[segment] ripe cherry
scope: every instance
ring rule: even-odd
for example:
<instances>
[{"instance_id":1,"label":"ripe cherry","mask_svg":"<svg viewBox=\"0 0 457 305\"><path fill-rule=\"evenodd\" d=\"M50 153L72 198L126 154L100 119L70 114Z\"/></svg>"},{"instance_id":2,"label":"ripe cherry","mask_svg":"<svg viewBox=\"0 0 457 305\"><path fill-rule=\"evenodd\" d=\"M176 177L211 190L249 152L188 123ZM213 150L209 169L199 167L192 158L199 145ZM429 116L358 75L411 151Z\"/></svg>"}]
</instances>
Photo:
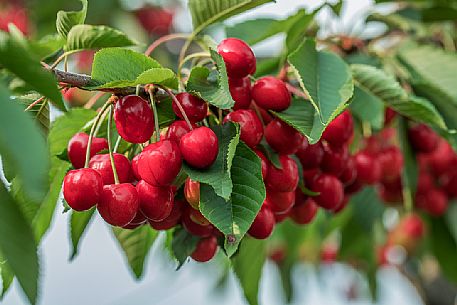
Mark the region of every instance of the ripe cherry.
<instances>
[{"instance_id":1,"label":"ripe cherry","mask_svg":"<svg viewBox=\"0 0 457 305\"><path fill-rule=\"evenodd\" d=\"M388 237L388 243L392 245L399 245L404 247L408 252L412 252L417 246L419 242L425 234L425 227L423 222L421 218L416 214L412 213L407 215L402 218L396 228L391 231Z\"/></svg>"},{"instance_id":2,"label":"ripe cherry","mask_svg":"<svg viewBox=\"0 0 457 305\"><path fill-rule=\"evenodd\" d=\"M311 186L312 191L320 193L319 195L313 198L318 205L328 210L333 210L339 206L343 202L344 196L344 189L342 184L340 180L333 176L328 174L323 173L316 178L313 182Z\"/></svg>"},{"instance_id":3,"label":"ripe cherry","mask_svg":"<svg viewBox=\"0 0 457 305\"><path fill-rule=\"evenodd\" d=\"M140 212L142 211L138 211L134 218L130 223L125 226L123 226L124 229L128 229L132 230L137 228L147 223L147 218Z\"/></svg>"},{"instance_id":4,"label":"ripe cherry","mask_svg":"<svg viewBox=\"0 0 457 305\"><path fill-rule=\"evenodd\" d=\"M233 109L235 110L244 109L248 109L251 104L251 82L249 77L245 77L240 79L236 78L229 78L229 86L230 92L232 97L235 102Z\"/></svg>"},{"instance_id":5,"label":"ripe cherry","mask_svg":"<svg viewBox=\"0 0 457 305\"><path fill-rule=\"evenodd\" d=\"M348 142L348 140L352 137L353 131L353 119L351 113L347 110L336 117L326 128L321 137L334 147L339 147Z\"/></svg>"},{"instance_id":6,"label":"ripe cherry","mask_svg":"<svg viewBox=\"0 0 457 305\"><path fill-rule=\"evenodd\" d=\"M132 172L136 180L141 180L141 176L140 178L138 168L139 157L140 159L140 154L134 156L131 162Z\"/></svg>"},{"instance_id":7,"label":"ripe cherry","mask_svg":"<svg viewBox=\"0 0 457 305\"><path fill-rule=\"evenodd\" d=\"M248 232L251 237L258 239L265 239L269 237L273 231L275 224L275 218L274 214L269 207L264 204L255 218Z\"/></svg>"},{"instance_id":8,"label":"ripe cherry","mask_svg":"<svg viewBox=\"0 0 457 305\"><path fill-rule=\"evenodd\" d=\"M154 131L154 117L151 108L145 100L138 96L134 95L127 95L115 103L114 118L119 135L125 140L132 143L144 143L150 139Z\"/></svg>"},{"instance_id":9,"label":"ripe cherry","mask_svg":"<svg viewBox=\"0 0 457 305\"><path fill-rule=\"evenodd\" d=\"M309 144L307 140L303 136L303 141L296 154L300 161L304 170L313 169L319 167L322 161L324 153L323 147L321 141L313 145Z\"/></svg>"},{"instance_id":10,"label":"ripe cherry","mask_svg":"<svg viewBox=\"0 0 457 305\"><path fill-rule=\"evenodd\" d=\"M89 135L81 132L74 135L70 140L67 147L68 157L72 164L75 169L82 168L84 167L87 147L89 138ZM94 137L92 140L90 155L91 158L97 153L105 149L108 149L108 143L106 139L102 138L98 138Z\"/></svg>"},{"instance_id":11,"label":"ripe cherry","mask_svg":"<svg viewBox=\"0 0 457 305\"><path fill-rule=\"evenodd\" d=\"M452 148L448 142L444 139L440 139L438 146L432 153L424 155L428 166L433 174L437 176L443 175L444 173L449 171L456 159L456 156Z\"/></svg>"},{"instance_id":12,"label":"ripe cherry","mask_svg":"<svg viewBox=\"0 0 457 305\"><path fill-rule=\"evenodd\" d=\"M365 151L360 151L354 156L354 160L356 165L357 173L357 179L363 183L368 184L374 184L380 180L382 173L382 169L380 164L377 158L372 154Z\"/></svg>"},{"instance_id":13,"label":"ripe cherry","mask_svg":"<svg viewBox=\"0 0 457 305\"><path fill-rule=\"evenodd\" d=\"M252 97L258 106L267 110L272 110L280 112L286 110L290 105L291 101L291 97L289 92L284 82L274 77L270 76L266 76L257 80L254 85L251 91Z\"/></svg>"},{"instance_id":14,"label":"ripe cherry","mask_svg":"<svg viewBox=\"0 0 457 305\"><path fill-rule=\"evenodd\" d=\"M289 212L293 205L294 205L295 199L295 191L289 192L278 192L270 190L267 190L267 193L265 203L275 214L283 214Z\"/></svg>"},{"instance_id":15,"label":"ripe cherry","mask_svg":"<svg viewBox=\"0 0 457 305\"><path fill-rule=\"evenodd\" d=\"M153 221L162 221L170 215L173 206L174 194L172 188L168 186L162 187L156 187L149 184L142 179L136 186L138 194L140 210L147 218Z\"/></svg>"},{"instance_id":16,"label":"ripe cherry","mask_svg":"<svg viewBox=\"0 0 457 305\"><path fill-rule=\"evenodd\" d=\"M281 154L287 155L296 153L303 141L303 136L295 129L284 122L278 119L274 119L266 126L265 131L265 137L267 142L271 147L272 149Z\"/></svg>"},{"instance_id":17,"label":"ripe cherry","mask_svg":"<svg viewBox=\"0 0 457 305\"><path fill-rule=\"evenodd\" d=\"M142 152L138 162L138 168L140 177L148 183L154 186L168 186L173 182L181 170L182 162L181 154L178 146L174 141L168 140L161 140L161 141L148 145Z\"/></svg>"},{"instance_id":18,"label":"ripe cherry","mask_svg":"<svg viewBox=\"0 0 457 305\"><path fill-rule=\"evenodd\" d=\"M217 238L214 236L209 236L211 237L204 238L198 241L197 245L195 249L192 253L191 255L192 259L198 262L206 262L212 259L215 255L216 254L218 245L217 244Z\"/></svg>"},{"instance_id":19,"label":"ripe cherry","mask_svg":"<svg viewBox=\"0 0 457 305\"><path fill-rule=\"evenodd\" d=\"M303 225L311 222L314 218L318 211L318 206L315 202L311 197L306 197L301 190L297 188L296 193L296 201L290 213L290 217L295 223Z\"/></svg>"},{"instance_id":20,"label":"ripe cherry","mask_svg":"<svg viewBox=\"0 0 457 305\"><path fill-rule=\"evenodd\" d=\"M313 182L321 172L319 168L313 168L315 169L303 170L303 179L305 186L309 186L312 185Z\"/></svg>"},{"instance_id":21,"label":"ripe cherry","mask_svg":"<svg viewBox=\"0 0 457 305\"><path fill-rule=\"evenodd\" d=\"M344 185L345 186L347 186L351 184L356 180L357 174L354 158L351 156L349 156L346 162L346 165L344 169L339 178Z\"/></svg>"},{"instance_id":22,"label":"ripe cherry","mask_svg":"<svg viewBox=\"0 0 457 305\"><path fill-rule=\"evenodd\" d=\"M384 125L389 125L396 116L397 113L391 108L390 107L386 107L384 115Z\"/></svg>"},{"instance_id":23,"label":"ripe cherry","mask_svg":"<svg viewBox=\"0 0 457 305\"><path fill-rule=\"evenodd\" d=\"M197 168L202 169L207 168L213 164L217 157L219 148L218 143L218 139L215 133L208 127L203 126L193 130L185 135L181 138L179 147L181 151L183 159L191 166Z\"/></svg>"},{"instance_id":24,"label":"ripe cherry","mask_svg":"<svg viewBox=\"0 0 457 305\"><path fill-rule=\"evenodd\" d=\"M165 138L169 140L173 140L174 141L179 145L180 139L186 134L191 131L191 130L187 123L183 120L179 120L174 122L168 127ZM195 126L192 127L196 127L196 124Z\"/></svg>"},{"instance_id":25,"label":"ripe cherry","mask_svg":"<svg viewBox=\"0 0 457 305\"><path fill-rule=\"evenodd\" d=\"M332 212L336 214L342 211L348 204L350 200L350 196L349 195L345 195L343 200L341 204L332 210Z\"/></svg>"},{"instance_id":26,"label":"ripe cherry","mask_svg":"<svg viewBox=\"0 0 457 305\"><path fill-rule=\"evenodd\" d=\"M283 168L279 169L272 165L268 168L268 175L266 181L267 186L273 191L284 192L291 192L295 190L298 184L299 177L298 176L298 169L297 165L293 159L286 155L281 155L278 157Z\"/></svg>"},{"instance_id":27,"label":"ripe cherry","mask_svg":"<svg viewBox=\"0 0 457 305\"><path fill-rule=\"evenodd\" d=\"M100 200L97 206L99 213L106 222L114 226L124 227L132 221L138 212L139 205L138 194L134 186L128 183L124 183L120 184L104 185Z\"/></svg>"},{"instance_id":28,"label":"ripe cherry","mask_svg":"<svg viewBox=\"0 0 457 305\"><path fill-rule=\"evenodd\" d=\"M254 54L251 48L243 41L239 39L235 38L227 38L218 45L217 50L224 60L226 67L228 76L231 78L242 78L248 75L255 73L256 69L256 59Z\"/></svg>"},{"instance_id":29,"label":"ripe cherry","mask_svg":"<svg viewBox=\"0 0 457 305\"><path fill-rule=\"evenodd\" d=\"M207 116L208 110L208 106L206 102L200 98L185 92L176 95L176 97L182 107L190 122L194 123L203 120ZM179 118L184 119L184 117L174 100L172 106L174 112Z\"/></svg>"},{"instance_id":30,"label":"ripe cherry","mask_svg":"<svg viewBox=\"0 0 457 305\"><path fill-rule=\"evenodd\" d=\"M396 146L391 146L384 149L378 154L378 158L382 172L382 180L392 180L399 176L403 168L403 155L400 149Z\"/></svg>"},{"instance_id":31,"label":"ripe cherry","mask_svg":"<svg viewBox=\"0 0 457 305\"><path fill-rule=\"evenodd\" d=\"M260 150L256 149L254 149L254 152L257 154L261 161L261 167L263 180L265 181L267 177L268 173L269 164L269 160L266 157Z\"/></svg>"},{"instance_id":32,"label":"ripe cherry","mask_svg":"<svg viewBox=\"0 0 457 305\"><path fill-rule=\"evenodd\" d=\"M189 178L187 178L184 187L184 195L187 201L191 206L192 207L197 210L199 209L200 199L200 183Z\"/></svg>"},{"instance_id":33,"label":"ripe cherry","mask_svg":"<svg viewBox=\"0 0 457 305\"><path fill-rule=\"evenodd\" d=\"M432 188L422 193L418 192L416 195L416 202L417 206L423 209L433 216L442 216L446 212L448 205L448 199L445 193L439 189L435 188Z\"/></svg>"},{"instance_id":34,"label":"ripe cherry","mask_svg":"<svg viewBox=\"0 0 457 305\"><path fill-rule=\"evenodd\" d=\"M109 154L100 154L92 157L89 163L89 167L99 172L105 185L114 184L114 178L110 159ZM120 183L131 182L133 174L131 168L130 161L123 155L118 153L114 153L113 156L114 162Z\"/></svg>"},{"instance_id":35,"label":"ripe cherry","mask_svg":"<svg viewBox=\"0 0 457 305\"><path fill-rule=\"evenodd\" d=\"M170 215L163 220L158 222L152 221L150 219L149 223L152 228L156 230L166 230L170 229L174 227L180 222L183 211L185 204L183 201L175 200Z\"/></svg>"},{"instance_id":36,"label":"ripe cherry","mask_svg":"<svg viewBox=\"0 0 457 305\"><path fill-rule=\"evenodd\" d=\"M173 13L166 9L161 8L157 6L147 6L135 11L135 14L142 27L150 34L161 36L167 35L170 31L173 24Z\"/></svg>"},{"instance_id":37,"label":"ripe cherry","mask_svg":"<svg viewBox=\"0 0 457 305\"><path fill-rule=\"evenodd\" d=\"M190 233L197 236L203 237L207 237L211 235L213 231L214 227L204 217L199 211L189 207L184 210L182 217L182 223L185 229Z\"/></svg>"},{"instance_id":38,"label":"ripe cherry","mask_svg":"<svg viewBox=\"0 0 457 305\"><path fill-rule=\"evenodd\" d=\"M413 148L418 152L426 153L430 153L434 151L438 146L440 138L431 128L424 124L419 124L413 127L408 130L408 134L410 142Z\"/></svg>"},{"instance_id":39,"label":"ripe cherry","mask_svg":"<svg viewBox=\"0 0 457 305\"><path fill-rule=\"evenodd\" d=\"M242 141L252 148L253 148L259 144L263 136L263 128L262 123L253 110L240 109L230 113L225 117L223 122L225 123L229 121L239 123L240 125L240 137Z\"/></svg>"},{"instance_id":40,"label":"ripe cherry","mask_svg":"<svg viewBox=\"0 0 457 305\"><path fill-rule=\"evenodd\" d=\"M339 177L343 172L347 166L349 155L348 150L346 146L339 146L339 147L327 145L323 145L324 149L324 154L321 166L322 171L333 175Z\"/></svg>"},{"instance_id":41,"label":"ripe cherry","mask_svg":"<svg viewBox=\"0 0 457 305\"><path fill-rule=\"evenodd\" d=\"M99 201L103 186L102 178L98 172L93 169L87 168L72 170L67 173L64 179L63 186L63 194L66 201L73 210L80 211L88 210L97 204Z\"/></svg>"}]
</instances>

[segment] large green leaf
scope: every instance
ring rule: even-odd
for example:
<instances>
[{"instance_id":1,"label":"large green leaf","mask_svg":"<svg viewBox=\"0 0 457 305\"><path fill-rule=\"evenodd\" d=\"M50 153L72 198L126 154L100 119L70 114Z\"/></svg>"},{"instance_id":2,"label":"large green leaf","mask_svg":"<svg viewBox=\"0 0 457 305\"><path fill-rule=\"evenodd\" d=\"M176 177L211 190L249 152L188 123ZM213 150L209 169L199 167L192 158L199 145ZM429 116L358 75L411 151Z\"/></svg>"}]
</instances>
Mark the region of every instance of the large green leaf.
<instances>
[{"instance_id":1,"label":"large green leaf","mask_svg":"<svg viewBox=\"0 0 457 305\"><path fill-rule=\"evenodd\" d=\"M320 119L323 124L327 124L341 112L353 94L353 83L350 69L344 61L334 53L316 50L316 42L312 39L307 39L287 58L297 77L303 90L308 94L311 102L314 106L319 114Z\"/></svg>"},{"instance_id":2,"label":"large green leaf","mask_svg":"<svg viewBox=\"0 0 457 305\"><path fill-rule=\"evenodd\" d=\"M135 45L137 43L132 40L124 33L116 29L105 26L87 25L82 24L74 26L68 33L67 40L65 47L65 51L72 51L88 49L93 49L113 47L123 47Z\"/></svg>"},{"instance_id":3,"label":"large green leaf","mask_svg":"<svg viewBox=\"0 0 457 305\"><path fill-rule=\"evenodd\" d=\"M32 304L36 303L38 291L38 287L39 265L37 253L37 245L31 228L18 207L6 190L4 185L0 183L0 213L1 217L0 226L0 250L6 260L8 265L16 276L27 297Z\"/></svg>"},{"instance_id":4,"label":"large green leaf","mask_svg":"<svg viewBox=\"0 0 457 305\"><path fill-rule=\"evenodd\" d=\"M72 211L70 217L70 232L72 247L72 251L70 256L70 260L73 260L77 256L79 248L79 243L85 232L88 225L93 218L95 208L87 211L82 212Z\"/></svg>"},{"instance_id":5,"label":"large green leaf","mask_svg":"<svg viewBox=\"0 0 457 305\"><path fill-rule=\"evenodd\" d=\"M455 254L457 251L457 243L443 220L444 219L438 218L434 218L430 220L430 233L433 238L430 238L431 246L433 253L437 259L441 267L441 270L448 279L457 284L457 261L455 258Z\"/></svg>"},{"instance_id":6,"label":"large green leaf","mask_svg":"<svg viewBox=\"0 0 457 305\"><path fill-rule=\"evenodd\" d=\"M218 138L219 148L217 159L209 168L202 170L196 169L184 164L183 168L184 170L192 180L198 181L202 183L210 185L213 189L216 195L228 200L232 192L233 185L231 178L231 173L232 161L239 142L240 132L238 124L228 123L223 125L217 125L212 128Z\"/></svg>"},{"instance_id":7,"label":"large green leaf","mask_svg":"<svg viewBox=\"0 0 457 305\"><path fill-rule=\"evenodd\" d=\"M264 240L258 240L251 238L245 238L240 245L238 253L233 257L232 261L233 269L239 281L245 297L250 305L258 305L258 292L263 268L266 258L266 245Z\"/></svg>"},{"instance_id":8,"label":"large green leaf","mask_svg":"<svg viewBox=\"0 0 457 305\"><path fill-rule=\"evenodd\" d=\"M413 201L417 188L417 184L418 180L419 170L413 148L412 147L409 141L408 134L408 121L404 118L400 118L398 125L398 136L404 160L404 169L402 172L402 182L404 190L403 196L409 196L404 199L409 206L406 207L411 210Z\"/></svg>"},{"instance_id":9,"label":"large green leaf","mask_svg":"<svg viewBox=\"0 0 457 305\"><path fill-rule=\"evenodd\" d=\"M48 101L44 99L32 107L27 111L31 116L35 118L35 119L42 129L45 134L49 131L50 123L50 109ZM32 97L22 97L17 100L27 108L40 97L33 95L36 99Z\"/></svg>"},{"instance_id":10,"label":"large green leaf","mask_svg":"<svg viewBox=\"0 0 457 305\"><path fill-rule=\"evenodd\" d=\"M382 101L374 97L356 85L354 88L354 95L350 107L351 113L361 121L364 122L369 122L372 127L379 130L384 126L384 109L385 107Z\"/></svg>"},{"instance_id":11,"label":"large green leaf","mask_svg":"<svg viewBox=\"0 0 457 305\"><path fill-rule=\"evenodd\" d=\"M144 225L132 230L124 229L116 227L111 228L114 234L125 254L130 267L137 279L141 278L143 273L145 260L151 247L158 236L158 232L153 230L149 225Z\"/></svg>"},{"instance_id":12,"label":"large green leaf","mask_svg":"<svg viewBox=\"0 0 457 305\"><path fill-rule=\"evenodd\" d=\"M192 21L194 29L194 33L198 33L210 25L216 22L221 21L235 15L269 2L273 2L275 0L188 0L188 7L192 17Z\"/></svg>"},{"instance_id":13,"label":"large green leaf","mask_svg":"<svg viewBox=\"0 0 457 305\"><path fill-rule=\"evenodd\" d=\"M2 263L0 265L0 270L2 282L2 291L0 297L0 302L4 297L6 293L10 287L14 278L14 275L11 269L8 265L8 264L4 258L0 253L0 259Z\"/></svg>"},{"instance_id":14,"label":"large green leaf","mask_svg":"<svg viewBox=\"0 0 457 305\"><path fill-rule=\"evenodd\" d=\"M185 263L187 259L192 253L195 249L199 240L198 237L191 234L181 227L174 229L173 233L172 238L171 248L174 256L178 262L178 270Z\"/></svg>"},{"instance_id":15,"label":"large green leaf","mask_svg":"<svg viewBox=\"0 0 457 305\"><path fill-rule=\"evenodd\" d=\"M221 55L220 55L214 50L210 49L210 54L216 65L217 71L210 72L209 68L203 67L194 67L191 71L186 87L187 91L199 96L209 103L221 109L231 109L235 103L230 93L228 79L225 64Z\"/></svg>"},{"instance_id":16,"label":"large green leaf","mask_svg":"<svg viewBox=\"0 0 457 305\"><path fill-rule=\"evenodd\" d=\"M225 247L226 252L230 257L236 250L239 243L252 224L265 198L266 194L261 172L261 165L260 160L254 152L241 141L236 148L236 152L232 163L231 172L231 176L233 183L233 189L230 200L226 201L224 198L217 196L212 187L205 184L201 184L200 189L200 210L203 215L226 236Z\"/></svg>"},{"instance_id":17,"label":"large green leaf","mask_svg":"<svg viewBox=\"0 0 457 305\"><path fill-rule=\"evenodd\" d=\"M57 14L56 25L57 31L61 36L66 37L68 33L69 33L73 26L84 23L86 18L88 2L87 0L80 0L83 6L80 11L68 11L70 12L63 11L59 11Z\"/></svg>"}]
</instances>

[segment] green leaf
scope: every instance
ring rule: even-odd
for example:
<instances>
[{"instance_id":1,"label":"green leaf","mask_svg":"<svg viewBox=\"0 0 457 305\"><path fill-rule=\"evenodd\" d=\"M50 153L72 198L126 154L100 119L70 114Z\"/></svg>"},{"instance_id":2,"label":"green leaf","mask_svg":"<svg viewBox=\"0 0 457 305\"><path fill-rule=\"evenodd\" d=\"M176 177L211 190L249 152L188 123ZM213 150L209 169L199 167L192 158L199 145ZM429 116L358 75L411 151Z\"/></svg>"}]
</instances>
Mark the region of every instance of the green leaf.
<instances>
[{"instance_id":1,"label":"green leaf","mask_svg":"<svg viewBox=\"0 0 457 305\"><path fill-rule=\"evenodd\" d=\"M384 125L384 111L385 107L382 101L365 91L356 85L354 88L354 95L350 107L351 113L361 121L363 122L367 122L375 129L380 130Z\"/></svg>"},{"instance_id":2,"label":"green leaf","mask_svg":"<svg viewBox=\"0 0 457 305\"><path fill-rule=\"evenodd\" d=\"M251 238L245 238L241 244L238 253L232 260L233 269L239 281L245 297L250 305L259 305L258 296L259 286L262 274L263 266L266 259L266 249L264 240L258 240Z\"/></svg>"},{"instance_id":3,"label":"green leaf","mask_svg":"<svg viewBox=\"0 0 457 305\"><path fill-rule=\"evenodd\" d=\"M153 230L149 225L144 225L132 230L124 229L116 227L111 228L114 234L125 254L130 267L137 279L141 279L144 269L144 263L151 247L158 236L158 232Z\"/></svg>"},{"instance_id":4,"label":"green leaf","mask_svg":"<svg viewBox=\"0 0 457 305\"><path fill-rule=\"evenodd\" d=\"M229 200L233 186L231 178L231 173L232 161L239 142L240 132L238 124L231 123L227 123L223 125L217 125L212 128L218 139L219 149L216 161L209 168L202 170L190 167L186 164L183 165L183 169L191 179L211 186L217 196L219 196L226 200Z\"/></svg>"},{"instance_id":5,"label":"green leaf","mask_svg":"<svg viewBox=\"0 0 457 305\"><path fill-rule=\"evenodd\" d=\"M353 83L350 69L344 61L334 53L323 51L317 51L314 39L307 39L287 58L297 77L303 90L308 94L311 102L319 114L321 122L326 125L340 113L345 108L346 104L352 96L353 92Z\"/></svg>"},{"instance_id":6,"label":"green leaf","mask_svg":"<svg viewBox=\"0 0 457 305\"><path fill-rule=\"evenodd\" d=\"M226 19L230 17L269 2L273 2L273 0L198 0L189 0L188 5L191 15L195 35L207 27L212 24Z\"/></svg>"},{"instance_id":7,"label":"green leaf","mask_svg":"<svg viewBox=\"0 0 457 305\"><path fill-rule=\"evenodd\" d=\"M455 258L455 254L457 251L457 242L453 238L443 219L439 218L430 218L430 233L433 238L430 238L431 246L433 253L437 259L441 267L441 270L448 279L457 284L457 261Z\"/></svg>"},{"instance_id":8,"label":"green leaf","mask_svg":"<svg viewBox=\"0 0 457 305\"><path fill-rule=\"evenodd\" d=\"M242 141L237 146L231 169L231 176L233 183L233 189L230 200L226 201L224 198L217 196L212 187L205 184L200 184L200 210L203 215L226 236L225 247L226 252L230 257L236 250L239 243L252 224L265 198L266 194L261 172L261 163L259 157L248 147Z\"/></svg>"},{"instance_id":9,"label":"green leaf","mask_svg":"<svg viewBox=\"0 0 457 305\"><path fill-rule=\"evenodd\" d=\"M47 134L49 130L50 124L50 116L49 105L48 100L44 99L35 105L27 111L32 117L34 117L37 122L40 126L44 133ZM24 105L24 108L27 108L29 106L39 98L34 95L32 96L22 97L18 98L19 102Z\"/></svg>"},{"instance_id":10,"label":"green leaf","mask_svg":"<svg viewBox=\"0 0 457 305\"><path fill-rule=\"evenodd\" d=\"M72 251L70 256L70 260L73 260L77 256L80 241L85 232L87 227L93 218L95 208L90 209L90 210L82 212L72 211L70 217L70 231L72 247Z\"/></svg>"},{"instance_id":11,"label":"green leaf","mask_svg":"<svg viewBox=\"0 0 457 305\"><path fill-rule=\"evenodd\" d=\"M51 35L47 35L38 40L28 40L29 47L32 52L38 57L42 59L42 58L46 58L50 56L60 50L65 44L65 39L58 34L53 34Z\"/></svg>"},{"instance_id":12,"label":"green leaf","mask_svg":"<svg viewBox=\"0 0 457 305\"><path fill-rule=\"evenodd\" d=\"M404 169L402 172L402 181L403 187L406 192L402 192L409 198L404 198L410 206L407 208L412 208L412 203L416 193L419 171L414 151L409 141L408 132L408 121L404 118L399 118L398 129L398 136L404 160Z\"/></svg>"},{"instance_id":13,"label":"green leaf","mask_svg":"<svg viewBox=\"0 0 457 305\"><path fill-rule=\"evenodd\" d=\"M199 240L198 237L191 234L181 227L174 229L171 247L175 258L177 259L178 263L177 269L180 269L187 259L192 253L195 249Z\"/></svg>"},{"instance_id":14,"label":"green leaf","mask_svg":"<svg viewBox=\"0 0 457 305\"><path fill-rule=\"evenodd\" d=\"M83 24L85 21L87 12L88 0L80 0L83 6L80 11L72 11L68 12L64 11L58 11L57 16L56 24L57 32L63 37L67 37L67 35L70 31L75 25Z\"/></svg>"},{"instance_id":15,"label":"green leaf","mask_svg":"<svg viewBox=\"0 0 457 305\"><path fill-rule=\"evenodd\" d=\"M68 32L67 41L65 47L65 51L74 51L88 49L93 49L113 47L124 47L136 45L137 43L132 40L124 33L116 29L105 26L87 25L82 24L76 25Z\"/></svg>"},{"instance_id":16,"label":"green leaf","mask_svg":"<svg viewBox=\"0 0 457 305\"><path fill-rule=\"evenodd\" d=\"M187 91L200 97L209 103L221 109L231 109L235 103L230 93L228 79L225 64L221 55L220 55L214 50L210 49L210 54L216 65L217 71L210 72L209 68L203 67L194 67L191 71L186 87Z\"/></svg>"},{"instance_id":17,"label":"green leaf","mask_svg":"<svg viewBox=\"0 0 457 305\"><path fill-rule=\"evenodd\" d=\"M0 300L4 300L3 299L6 293L10 287L14 278L14 275L11 269L8 265L7 261L2 257L4 256L0 254L0 270L2 282L2 291L0 296Z\"/></svg>"},{"instance_id":18,"label":"green leaf","mask_svg":"<svg viewBox=\"0 0 457 305\"><path fill-rule=\"evenodd\" d=\"M4 257L7 261L9 266L16 276L27 297L32 304L36 303L38 288L39 265L37 253L37 246L33 234L32 229L15 203L8 193L3 184L0 184L0 215L2 215L2 221L0 221L0 250Z\"/></svg>"}]
</instances>

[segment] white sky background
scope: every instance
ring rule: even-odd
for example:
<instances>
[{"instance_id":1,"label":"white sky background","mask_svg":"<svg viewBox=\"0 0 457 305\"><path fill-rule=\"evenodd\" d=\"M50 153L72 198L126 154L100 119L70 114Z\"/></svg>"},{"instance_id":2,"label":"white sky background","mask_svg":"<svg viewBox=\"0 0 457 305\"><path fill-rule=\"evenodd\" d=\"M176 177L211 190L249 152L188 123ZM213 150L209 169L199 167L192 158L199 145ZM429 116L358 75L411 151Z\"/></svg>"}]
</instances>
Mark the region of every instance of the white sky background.
<instances>
[{"instance_id":1,"label":"white sky background","mask_svg":"<svg viewBox=\"0 0 457 305\"><path fill-rule=\"evenodd\" d=\"M98 218L90 225L88 233L81 244L80 253L72 263L68 262L70 247L68 236L68 214L61 215L59 206L50 231L45 237L41 246L41 294L38 304L47 305L79 305L83 304L112 305L140 304L169 305L204 305L208 304L229 305L245 304L236 282L232 276L225 294L215 294L213 288L215 284L217 271L211 264L188 263L178 272L174 271L175 265L155 246L147 260L144 279L139 282L133 280L123 256L112 236L107 225ZM294 272L298 300L293 304L319 304L334 305L355 304L360 305L371 304L368 300L349 303L342 296L351 281L359 276L343 266L327 267L319 274L311 266L302 266ZM384 270L379 275L380 299L379 304L417 305L421 303L413 288L396 271ZM269 4L229 21L232 22L259 17L273 16L284 17L291 14L299 7L314 8L322 3L317 0L277 0L277 4ZM283 304L278 273L273 264L268 263L264 269L264 278L261 284L261 305ZM331 33L339 32L360 19L364 12L371 8L371 0L349 0L343 10L343 20L333 23ZM6 305L27 305L16 281L2 303ZM255 50L257 54L279 50L281 38L277 37L259 45ZM176 18L178 29L187 30L190 25L189 16L184 12ZM368 30L359 22L358 30L363 30L366 35ZM318 16L325 21L328 12Z\"/></svg>"}]
</instances>

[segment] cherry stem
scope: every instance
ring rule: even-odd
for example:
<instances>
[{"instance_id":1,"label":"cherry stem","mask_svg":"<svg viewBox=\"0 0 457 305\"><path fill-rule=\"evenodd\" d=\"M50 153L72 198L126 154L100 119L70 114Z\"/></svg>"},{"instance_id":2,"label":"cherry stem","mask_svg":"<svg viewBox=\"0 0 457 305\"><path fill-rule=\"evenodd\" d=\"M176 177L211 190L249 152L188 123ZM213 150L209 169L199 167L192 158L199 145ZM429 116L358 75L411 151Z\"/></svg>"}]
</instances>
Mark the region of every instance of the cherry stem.
<instances>
[{"instance_id":1,"label":"cherry stem","mask_svg":"<svg viewBox=\"0 0 457 305\"><path fill-rule=\"evenodd\" d=\"M67 56L77 52L79 51L68 51L70 52L65 52L60 56L56 59L56 61L51 65L50 65L48 69L51 70L57 67L58 64L63 60L67 58Z\"/></svg>"},{"instance_id":2,"label":"cherry stem","mask_svg":"<svg viewBox=\"0 0 457 305\"><path fill-rule=\"evenodd\" d=\"M27 107L24 111L28 111L38 104L46 98L43 96L41 97L35 101L33 102L28 106Z\"/></svg>"},{"instance_id":3,"label":"cherry stem","mask_svg":"<svg viewBox=\"0 0 457 305\"><path fill-rule=\"evenodd\" d=\"M152 86L150 86L148 91L154 116L155 131L156 137L156 142L160 141L160 130L158 117L158 113L154 96Z\"/></svg>"},{"instance_id":4,"label":"cherry stem","mask_svg":"<svg viewBox=\"0 0 457 305\"><path fill-rule=\"evenodd\" d=\"M190 130L194 130L193 129L192 125L185 112L180 102L179 101L170 89L163 87L162 88L173 100L179 109Z\"/></svg>"},{"instance_id":5,"label":"cherry stem","mask_svg":"<svg viewBox=\"0 0 457 305\"><path fill-rule=\"evenodd\" d=\"M85 163L85 168L88 168L90 159L90 155L92 140L96 133L96 128L100 121L103 114L109 106L110 106L111 102L107 102L102 108L98 114L97 115L91 128L88 141L86 152Z\"/></svg>"},{"instance_id":6,"label":"cherry stem","mask_svg":"<svg viewBox=\"0 0 457 305\"><path fill-rule=\"evenodd\" d=\"M91 97L88 101L84 106L84 108L88 109L92 108L99 99L105 95L105 92L98 92L98 93Z\"/></svg>"},{"instance_id":7,"label":"cherry stem","mask_svg":"<svg viewBox=\"0 0 457 305\"><path fill-rule=\"evenodd\" d=\"M108 120L107 133L107 137L109 153L110 160L114 178L115 184L119 184L119 180L116 168L115 166L113 152L111 142L111 129L113 113L113 106L111 105L109 112Z\"/></svg>"},{"instance_id":8,"label":"cherry stem","mask_svg":"<svg viewBox=\"0 0 457 305\"><path fill-rule=\"evenodd\" d=\"M301 97L305 99L310 99L310 97L306 93L299 89L288 83L286 83L286 86L289 92L297 96Z\"/></svg>"},{"instance_id":9,"label":"cherry stem","mask_svg":"<svg viewBox=\"0 0 457 305\"><path fill-rule=\"evenodd\" d=\"M179 62L178 71L178 78L181 79L181 71L185 63L187 63L189 60L199 58L209 58L212 56L207 52L197 52L199 53L194 53L187 56L181 61Z\"/></svg>"},{"instance_id":10,"label":"cherry stem","mask_svg":"<svg viewBox=\"0 0 457 305\"><path fill-rule=\"evenodd\" d=\"M170 34L162 37L154 41L147 49L144 53L146 56L150 56L150 55L157 47L166 42L176 39L186 39L190 36L187 34L183 34L177 33L179 34Z\"/></svg>"},{"instance_id":11,"label":"cherry stem","mask_svg":"<svg viewBox=\"0 0 457 305\"><path fill-rule=\"evenodd\" d=\"M113 152L116 153L118 149L122 138L120 137L122 136L118 136L117 140L116 141L115 145L113 149Z\"/></svg>"}]
</instances>

